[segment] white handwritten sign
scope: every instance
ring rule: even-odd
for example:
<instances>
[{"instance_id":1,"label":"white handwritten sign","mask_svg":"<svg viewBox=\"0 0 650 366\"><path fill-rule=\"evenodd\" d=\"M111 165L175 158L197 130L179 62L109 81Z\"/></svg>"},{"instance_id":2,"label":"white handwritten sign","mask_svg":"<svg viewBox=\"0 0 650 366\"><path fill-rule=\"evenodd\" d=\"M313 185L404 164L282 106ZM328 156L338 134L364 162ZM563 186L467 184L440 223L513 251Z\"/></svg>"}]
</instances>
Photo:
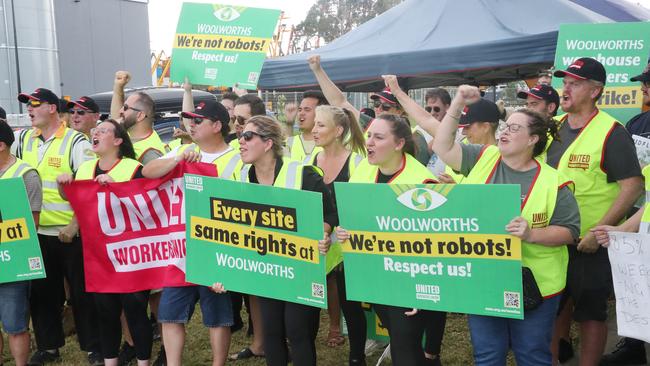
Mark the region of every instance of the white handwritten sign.
<instances>
[{"instance_id":1,"label":"white handwritten sign","mask_svg":"<svg viewBox=\"0 0 650 366\"><path fill-rule=\"evenodd\" d=\"M608 251L611 264L616 301L618 335L640 339L650 343L650 235L634 233L609 232L610 244Z\"/></svg>"}]
</instances>

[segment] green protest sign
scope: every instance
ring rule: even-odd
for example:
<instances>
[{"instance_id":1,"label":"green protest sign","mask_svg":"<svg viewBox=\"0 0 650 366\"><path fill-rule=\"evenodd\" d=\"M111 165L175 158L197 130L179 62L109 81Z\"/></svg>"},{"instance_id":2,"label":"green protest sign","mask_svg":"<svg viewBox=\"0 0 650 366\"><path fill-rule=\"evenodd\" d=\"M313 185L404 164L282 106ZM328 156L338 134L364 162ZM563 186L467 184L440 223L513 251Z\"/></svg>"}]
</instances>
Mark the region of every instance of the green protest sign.
<instances>
[{"instance_id":1,"label":"green protest sign","mask_svg":"<svg viewBox=\"0 0 650 366\"><path fill-rule=\"evenodd\" d=\"M193 84L220 86L232 86L238 83L240 88L256 89L260 72L280 14L280 10L275 10L213 4L184 3L181 12L173 45L171 71L171 81L183 82L186 75Z\"/></svg>"},{"instance_id":2,"label":"green protest sign","mask_svg":"<svg viewBox=\"0 0 650 366\"><path fill-rule=\"evenodd\" d=\"M318 240L323 239L322 197L317 193L185 174L185 203L187 230L187 260L186 277L188 282L206 285L222 282L226 289L256 295L324 308L327 308L325 257L318 252Z\"/></svg>"},{"instance_id":3,"label":"green protest sign","mask_svg":"<svg viewBox=\"0 0 650 366\"><path fill-rule=\"evenodd\" d=\"M352 300L407 307L523 319L521 268L521 241L507 234L505 227L512 218L520 215L520 187L515 185L402 185L335 183L340 225L350 232L351 238L343 244L347 296Z\"/></svg>"},{"instance_id":4,"label":"green protest sign","mask_svg":"<svg viewBox=\"0 0 650 366\"><path fill-rule=\"evenodd\" d=\"M650 53L650 22L633 23L570 24L564 24L560 26L555 58L555 69L565 70L577 59L583 57L592 57L604 65L607 75L606 86L597 106L624 124L635 115L641 112L642 100L643 96L638 82L630 82L630 78L641 73L647 64ZM552 84L562 96L563 82L561 78L553 78Z\"/></svg>"},{"instance_id":5,"label":"green protest sign","mask_svg":"<svg viewBox=\"0 0 650 366\"><path fill-rule=\"evenodd\" d=\"M3 198L0 202L0 283L37 279L46 277L36 230L23 179L18 177L10 179L0 179L0 192L3 192Z\"/></svg>"}]
</instances>

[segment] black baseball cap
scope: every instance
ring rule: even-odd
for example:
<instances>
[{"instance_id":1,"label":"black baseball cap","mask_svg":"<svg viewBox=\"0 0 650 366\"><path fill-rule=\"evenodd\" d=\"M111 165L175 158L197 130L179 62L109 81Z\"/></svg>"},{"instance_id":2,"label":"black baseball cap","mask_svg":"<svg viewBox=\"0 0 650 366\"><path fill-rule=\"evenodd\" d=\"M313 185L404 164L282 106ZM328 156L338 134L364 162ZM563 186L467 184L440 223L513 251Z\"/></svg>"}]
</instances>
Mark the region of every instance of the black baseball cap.
<instances>
[{"instance_id":1,"label":"black baseball cap","mask_svg":"<svg viewBox=\"0 0 650 366\"><path fill-rule=\"evenodd\" d=\"M27 103L31 100L37 101L44 102L55 105L57 108L57 112L59 109L59 100L58 96L48 89L44 88L39 88L30 94L24 93L20 93L18 96L18 100L22 103Z\"/></svg>"},{"instance_id":2,"label":"black baseball cap","mask_svg":"<svg viewBox=\"0 0 650 366\"><path fill-rule=\"evenodd\" d=\"M650 81L650 63L649 63L641 74L633 77L630 80L634 82L638 81L643 82L645 82Z\"/></svg>"},{"instance_id":3,"label":"black baseball cap","mask_svg":"<svg viewBox=\"0 0 650 366\"><path fill-rule=\"evenodd\" d=\"M0 119L6 120L7 116L6 112L1 106L0 108Z\"/></svg>"},{"instance_id":4,"label":"black baseball cap","mask_svg":"<svg viewBox=\"0 0 650 366\"><path fill-rule=\"evenodd\" d=\"M527 99L528 96L551 103L555 103L556 106L559 106L559 96L557 92L554 88L549 85L543 84L539 84L527 91L522 90L517 93L517 97L523 99Z\"/></svg>"},{"instance_id":5,"label":"black baseball cap","mask_svg":"<svg viewBox=\"0 0 650 366\"><path fill-rule=\"evenodd\" d=\"M398 101L391 91L390 88L386 87L385 89L378 93L373 94L370 98L373 100L377 100L378 99L384 102L396 105L398 105Z\"/></svg>"},{"instance_id":6,"label":"black baseball cap","mask_svg":"<svg viewBox=\"0 0 650 366\"><path fill-rule=\"evenodd\" d=\"M4 142L7 146L11 146L13 143L15 139L13 131L6 121L2 120L0 120L0 142Z\"/></svg>"},{"instance_id":7,"label":"black baseball cap","mask_svg":"<svg viewBox=\"0 0 650 366\"><path fill-rule=\"evenodd\" d=\"M67 104L67 108L71 109L75 107L78 107L86 111L89 111L93 113L97 113L99 112L99 108L96 102L91 98L87 96L82 96L82 97L75 101L69 101Z\"/></svg>"},{"instance_id":8,"label":"black baseball cap","mask_svg":"<svg viewBox=\"0 0 650 366\"><path fill-rule=\"evenodd\" d=\"M606 84L606 72L604 66L598 61L592 58L584 57L576 60L565 70L558 70L554 72L554 77L561 77L570 76L577 79L584 80L593 80Z\"/></svg>"},{"instance_id":9,"label":"black baseball cap","mask_svg":"<svg viewBox=\"0 0 650 366\"><path fill-rule=\"evenodd\" d=\"M467 126L472 123L479 122L488 122L498 124L500 120L501 114L496 104L493 102L486 99L480 99L479 101L468 106L463 110L459 121L459 125Z\"/></svg>"},{"instance_id":10,"label":"black baseball cap","mask_svg":"<svg viewBox=\"0 0 650 366\"><path fill-rule=\"evenodd\" d=\"M182 112L181 115L184 118L207 118L213 120L217 120L225 124L229 123L230 119L229 113L225 107L219 102L214 98L207 99L209 100L202 101L195 105L195 109L194 112Z\"/></svg>"}]
</instances>

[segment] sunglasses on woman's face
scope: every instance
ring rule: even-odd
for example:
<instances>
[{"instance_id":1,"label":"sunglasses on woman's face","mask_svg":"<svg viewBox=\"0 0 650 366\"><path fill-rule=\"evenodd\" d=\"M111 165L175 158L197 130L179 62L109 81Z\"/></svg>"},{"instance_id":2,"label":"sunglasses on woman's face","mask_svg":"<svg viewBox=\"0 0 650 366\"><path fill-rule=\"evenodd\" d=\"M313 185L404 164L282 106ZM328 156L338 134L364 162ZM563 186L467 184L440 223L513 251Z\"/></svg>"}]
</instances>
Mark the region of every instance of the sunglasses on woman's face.
<instances>
[{"instance_id":1,"label":"sunglasses on woman's face","mask_svg":"<svg viewBox=\"0 0 650 366\"><path fill-rule=\"evenodd\" d=\"M436 106L433 107L427 106L426 105L425 110L429 113L433 112L437 113L441 111L440 107Z\"/></svg>"},{"instance_id":2,"label":"sunglasses on woman's face","mask_svg":"<svg viewBox=\"0 0 650 366\"><path fill-rule=\"evenodd\" d=\"M248 141L252 140L254 136L258 136L263 139L266 139L267 137L266 135L260 134L256 132L252 131L249 130L242 133L241 136L244 140L248 142Z\"/></svg>"}]
</instances>

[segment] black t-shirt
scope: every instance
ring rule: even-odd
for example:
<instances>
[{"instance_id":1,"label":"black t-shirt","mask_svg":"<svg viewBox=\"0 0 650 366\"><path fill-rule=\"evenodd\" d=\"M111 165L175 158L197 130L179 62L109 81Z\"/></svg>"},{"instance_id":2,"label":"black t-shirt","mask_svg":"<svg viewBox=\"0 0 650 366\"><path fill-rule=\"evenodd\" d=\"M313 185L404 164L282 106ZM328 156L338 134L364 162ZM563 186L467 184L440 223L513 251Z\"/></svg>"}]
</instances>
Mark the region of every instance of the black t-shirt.
<instances>
[{"instance_id":1,"label":"black t-shirt","mask_svg":"<svg viewBox=\"0 0 650 366\"><path fill-rule=\"evenodd\" d=\"M631 119L627 123L626 127L630 134L635 135L642 136L640 137L650 138L650 111L645 112L635 116Z\"/></svg>"},{"instance_id":2,"label":"black t-shirt","mask_svg":"<svg viewBox=\"0 0 650 366\"><path fill-rule=\"evenodd\" d=\"M641 171L636 152L634 143L630 135L622 125L616 124L605 145L603 167L607 175L607 182L611 183L631 177L641 176ZM554 140L548 150L547 155L547 163L552 167L557 168L561 158L567 149L576 138L581 129L572 129L569 124L566 122L561 125L559 132L560 141Z\"/></svg>"},{"instance_id":3,"label":"black t-shirt","mask_svg":"<svg viewBox=\"0 0 650 366\"><path fill-rule=\"evenodd\" d=\"M316 168L310 165L305 165L302 174L302 190L310 191L320 193L322 194L322 199L324 222L328 223L333 228L338 225L338 217L332 197L320 174L315 170ZM259 184L255 171L255 167L251 166L248 172L249 182ZM274 174L274 179L277 177L283 165L283 159L277 159Z\"/></svg>"},{"instance_id":4,"label":"black t-shirt","mask_svg":"<svg viewBox=\"0 0 650 366\"><path fill-rule=\"evenodd\" d=\"M349 169L350 159L353 154L350 154L336 177L333 181L329 183L325 183L325 184L329 191L334 205L335 209L337 209L336 202L336 195L334 187L334 182L348 182L350 178ZM313 160L316 165L317 162L319 152L317 153Z\"/></svg>"}]
</instances>

